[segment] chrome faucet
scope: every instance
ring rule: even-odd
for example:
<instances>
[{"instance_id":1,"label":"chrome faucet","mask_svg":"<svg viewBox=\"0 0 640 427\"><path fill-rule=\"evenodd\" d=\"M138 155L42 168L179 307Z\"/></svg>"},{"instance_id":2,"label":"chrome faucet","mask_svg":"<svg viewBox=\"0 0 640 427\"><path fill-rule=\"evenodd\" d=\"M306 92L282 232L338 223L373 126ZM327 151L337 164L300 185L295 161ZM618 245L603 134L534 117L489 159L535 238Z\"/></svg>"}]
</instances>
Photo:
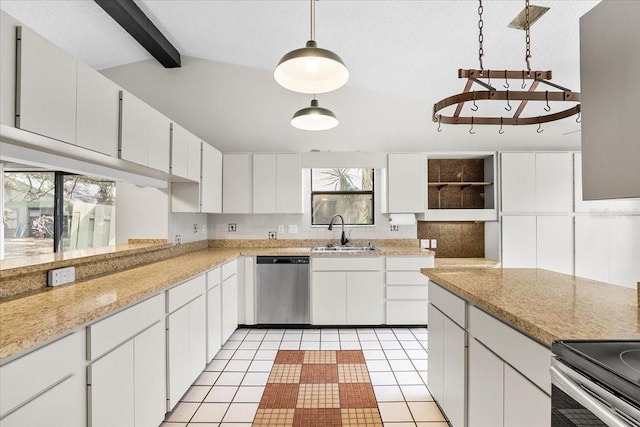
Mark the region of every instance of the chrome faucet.
<instances>
[{"instance_id":1,"label":"chrome faucet","mask_svg":"<svg viewBox=\"0 0 640 427\"><path fill-rule=\"evenodd\" d=\"M341 246L345 246L349 241L345 234L344 228L345 226L344 218L341 215L337 214L331 218L328 230L333 230L333 226L334 220L339 217L342 223Z\"/></svg>"}]
</instances>

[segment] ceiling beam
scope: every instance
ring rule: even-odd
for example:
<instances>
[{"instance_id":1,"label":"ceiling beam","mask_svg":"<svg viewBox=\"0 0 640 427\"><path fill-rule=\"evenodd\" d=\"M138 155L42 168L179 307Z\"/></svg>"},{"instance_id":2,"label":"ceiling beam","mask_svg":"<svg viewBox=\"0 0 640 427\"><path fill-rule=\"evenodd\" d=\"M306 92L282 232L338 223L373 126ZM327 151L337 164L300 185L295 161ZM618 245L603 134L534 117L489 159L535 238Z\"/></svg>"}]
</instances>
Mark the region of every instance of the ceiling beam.
<instances>
[{"instance_id":1,"label":"ceiling beam","mask_svg":"<svg viewBox=\"0 0 640 427\"><path fill-rule=\"evenodd\" d=\"M166 68L175 68L181 66L181 61L180 54L177 50L166 38L161 32L135 3L134 0L93 0L105 11L160 63Z\"/></svg>"}]
</instances>

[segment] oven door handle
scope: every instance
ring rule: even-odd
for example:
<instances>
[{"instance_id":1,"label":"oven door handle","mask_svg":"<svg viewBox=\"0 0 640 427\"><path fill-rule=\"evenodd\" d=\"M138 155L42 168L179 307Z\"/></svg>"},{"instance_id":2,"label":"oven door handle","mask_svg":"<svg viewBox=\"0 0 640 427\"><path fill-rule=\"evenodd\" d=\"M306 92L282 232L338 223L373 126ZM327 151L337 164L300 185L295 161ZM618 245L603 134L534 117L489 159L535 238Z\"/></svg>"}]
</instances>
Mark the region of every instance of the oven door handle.
<instances>
[{"instance_id":1,"label":"oven door handle","mask_svg":"<svg viewBox=\"0 0 640 427\"><path fill-rule=\"evenodd\" d=\"M576 382L553 365L550 369L551 373L552 383L557 386L585 408L591 412L610 427L634 427L612 412L612 408L606 406L593 397L588 393Z\"/></svg>"}]
</instances>

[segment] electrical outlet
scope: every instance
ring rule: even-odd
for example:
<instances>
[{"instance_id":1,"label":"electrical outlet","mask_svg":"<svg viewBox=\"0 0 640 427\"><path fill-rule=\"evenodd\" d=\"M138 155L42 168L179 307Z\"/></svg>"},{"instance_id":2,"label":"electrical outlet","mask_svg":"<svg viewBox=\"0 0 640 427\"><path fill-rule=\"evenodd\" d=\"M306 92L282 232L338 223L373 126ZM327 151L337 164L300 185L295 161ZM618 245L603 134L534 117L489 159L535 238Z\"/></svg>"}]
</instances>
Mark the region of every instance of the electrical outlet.
<instances>
[{"instance_id":1,"label":"electrical outlet","mask_svg":"<svg viewBox=\"0 0 640 427\"><path fill-rule=\"evenodd\" d=\"M390 231L399 231L399 225L390 225Z\"/></svg>"},{"instance_id":2,"label":"electrical outlet","mask_svg":"<svg viewBox=\"0 0 640 427\"><path fill-rule=\"evenodd\" d=\"M48 271L48 278L47 283L50 287L62 285L76 281L75 280L75 267L65 267L67 268L62 268Z\"/></svg>"},{"instance_id":3,"label":"electrical outlet","mask_svg":"<svg viewBox=\"0 0 640 427\"><path fill-rule=\"evenodd\" d=\"M431 239L430 242L431 248L433 249L437 248L437 240L435 239Z\"/></svg>"},{"instance_id":4,"label":"electrical outlet","mask_svg":"<svg viewBox=\"0 0 640 427\"><path fill-rule=\"evenodd\" d=\"M290 234L294 234L298 233L298 226L295 224L292 224L288 225L288 233Z\"/></svg>"},{"instance_id":5,"label":"electrical outlet","mask_svg":"<svg viewBox=\"0 0 640 427\"><path fill-rule=\"evenodd\" d=\"M198 233L198 225L199 224L195 223L193 225L193 233Z\"/></svg>"},{"instance_id":6,"label":"electrical outlet","mask_svg":"<svg viewBox=\"0 0 640 427\"><path fill-rule=\"evenodd\" d=\"M228 231L231 232L235 232L237 231L236 224L234 223L229 223L228 226Z\"/></svg>"},{"instance_id":7,"label":"electrical outlet","mask_svg":"<svg viewBox=\"0 0 640 427\"><path fill-rule=\"evenodd\" d=\"M283 225L278 225L278 229L277 232L281 234L284 234L285 232L285 226Z\"/></svg>"},{"instance_id":8,"label":"electrical outlet","mask_svg":"<svg viewBox=\"0 0 640 427\"><path fill-rule=\"evenodd\" d=\"M268 237L270 240L277 239L277 233L274 231L269 231L268 233Z\"/></svg>"},{"instance_id":9,"label":"electrical outlet","mask_svg":"<svg viewBox=\"0 0 640 427\"><path fill-rule=\"evenodd\" d=\"M430 240L428 239L420 239L420 247L424 249L428 249L430 246Z\"/></svg>"},{"instance_id":10,"label":"electrical outlet","mask_svg":"<svg viewBox=\"0 0 640 427\"><path fill-rule=\"evenodd\" d=\"M174 243L176 244L180 244L181 242L181 236L180 234L176 234L175 236Z\"/></svg>"}]
</instances>

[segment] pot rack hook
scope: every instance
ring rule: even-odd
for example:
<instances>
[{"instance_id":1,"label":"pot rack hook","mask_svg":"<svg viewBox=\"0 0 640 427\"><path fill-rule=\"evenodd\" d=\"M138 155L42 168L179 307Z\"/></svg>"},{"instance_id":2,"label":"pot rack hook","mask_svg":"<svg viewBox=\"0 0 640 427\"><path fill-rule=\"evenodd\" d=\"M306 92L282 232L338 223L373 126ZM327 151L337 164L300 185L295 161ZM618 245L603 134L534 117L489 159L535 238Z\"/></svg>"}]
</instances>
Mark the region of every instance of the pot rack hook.
<instances>
[{"instance_id":1,"label":"pot rack hook","mask_svg":"<svg viewBox=\"0 0 640 427\"><path fill-rule=\"evenodd\" d=\"M506 97L507 105L508 106L504 107L506 111L511 111L512 109L511 105L510 104L509 96L509 92L507 89L506 93Z\"/></svg>"},{"instance_id":2,"label":"pot rack hook","mask_svg":"<svg viewBox=\"0 0 640 427\"><path fill-rule=\"evenodd\" d=\"M545 91L545 95L546 105L544 108L545 111L549 112L551 109L549 105L549 92L547 91Z\"/></svg>"},{"instance_id":3,"label":"pot rack hook","mask_svg":"<svg viewBox=\"0 0 640 427\"><path fill-rule=\"evenodd\" d=\"M541 118L539 115L538 120L538 127L536 131L538 133L542 133L544 131L541 127Z\"/></svg>"},{"instance_id":4,"label":"pot rack hook","mask_svg":"<svg viewBox=\"0 0 640 427\"><path fill-rule=\"evenodd\" d=\"M575 121L577 122L575 123L581 123L581 111L578 111L578 114Z\"/></svg>"},{"instance_id":5,"label":"pot rack hook","mask_svg":"<svg viewBox=\"0 0 640 427\"><path fill-rule=\"evenodd\" d=\"M438 115L438 125L437 130L438 132L442 132L441 125L441 115Z\"/></svg>"},{"instance_id":6,"label":"pot rack hook","mask_svg":"<svg viewBox=\"0 0 640 427\"><path fill-rule=\"evenodd\" d=\"M526 87L525 72L523 69L522 74L522 80L521 89L523 89L523 91Z\"/></svg>"},{"instance_id":7,"label":"pot rack hook","mask_svg":"<svg viewBox=\"0 0 640 427\"><path fill-rule=\"evenodd\" d=\"M504 135L503 124L503 117L501 117L500 120L500 127L498 131L498 133L502 135L503 133Z\"/></svg>"},{"instance_id":8,"label":"pot rack hook","mask_svg":"<svg viewBox=\"0 0 640 427\"><path fill-rule=\"evenodd\" d=\"M502 86L506 89L508 89L510 87L507 77L507 70L505 70L504 73L505 84Z\"/></svg>"},{"instance_id":9,"label":"pot rack hook","mask_svg":"<svg viewBox=\"0 0 640 427\"><path fill-rule=\"evenodd\" d=\"M474 128L474 119L472 115L471 120L471 126L469 130L469 134L473 134L477 133L473 130Z\"/></svg>"},{"instance_id":10,"label":"pot rack hook","mask_svg":"<svg viewBox=\"0 0 640 427\"><path fill-rule=\"evenodd\" d=\"M471 109L469 110L476 111L479 109L479 108L476 103L476 91L473 91L473 106L469 108Z\"/></svg>"}]
</instances>

